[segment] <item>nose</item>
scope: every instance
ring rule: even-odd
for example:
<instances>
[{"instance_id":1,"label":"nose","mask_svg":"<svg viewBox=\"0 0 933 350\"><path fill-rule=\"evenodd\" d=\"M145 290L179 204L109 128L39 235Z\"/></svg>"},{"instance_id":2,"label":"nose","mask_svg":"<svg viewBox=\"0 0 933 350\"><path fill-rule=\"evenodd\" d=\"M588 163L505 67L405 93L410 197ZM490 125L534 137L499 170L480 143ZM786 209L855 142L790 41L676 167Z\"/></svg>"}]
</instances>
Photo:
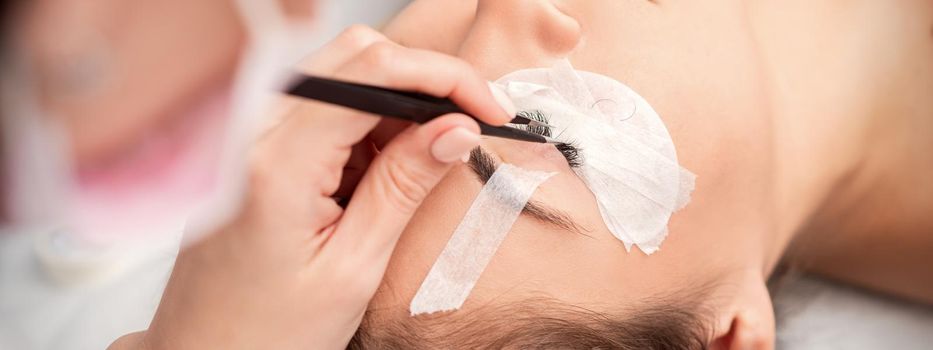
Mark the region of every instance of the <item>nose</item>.
<instances>
[{"instance_id":1,"label":"nose","mask_svg":"<svg viewBox=\"0 0 933 350\"><path fill-rule=\"evenodd\" d=\"M492 79L517 69L531 67L549 66L554 60L566 57L580 42L582 35L580 23L574 18L563 11L551 0L478 0L477 10L469 33L461 45L459 55L466 60L481 68L482 72Z\"/></svg>"}]
</instances>

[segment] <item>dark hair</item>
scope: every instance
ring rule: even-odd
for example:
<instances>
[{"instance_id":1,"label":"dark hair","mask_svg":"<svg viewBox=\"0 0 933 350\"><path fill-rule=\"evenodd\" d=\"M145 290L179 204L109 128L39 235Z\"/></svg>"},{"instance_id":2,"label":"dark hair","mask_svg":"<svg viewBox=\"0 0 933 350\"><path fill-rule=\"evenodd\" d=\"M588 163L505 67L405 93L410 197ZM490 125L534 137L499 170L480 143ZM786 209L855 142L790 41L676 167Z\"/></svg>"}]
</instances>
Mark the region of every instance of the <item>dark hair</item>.
<instances>
[{"instance_id":1,"label":"dark hair","mask_svg":"<svg viewBox=\"0 0 933 350\"><path fill-rule=\"evenodd\" d=\"M487 305L475 309L444 314L390 319L380 316L380 311L368 310L361 326L348 345L350 350L375 349L498 349L506 348L529 349L628 349L651 350L682 349L706 349L712 334L703 304L695 294L693 298L666 298L649 301L618 313L608 314L570 305L548 298L531 299L516 303Z\"/></svg>"}]
</instances>

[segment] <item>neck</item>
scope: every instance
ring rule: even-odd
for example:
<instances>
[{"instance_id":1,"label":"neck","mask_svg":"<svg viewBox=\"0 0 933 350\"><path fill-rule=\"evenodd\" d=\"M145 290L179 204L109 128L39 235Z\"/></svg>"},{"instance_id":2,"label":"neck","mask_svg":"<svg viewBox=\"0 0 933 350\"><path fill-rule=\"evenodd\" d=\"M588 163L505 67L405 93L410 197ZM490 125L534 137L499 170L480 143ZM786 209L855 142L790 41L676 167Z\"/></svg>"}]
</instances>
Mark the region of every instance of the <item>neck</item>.
<instances>
[{"instance_id":1,"label":"neck","mask_svg":"<svg viewBox=\"0 0 933 350\"><path fill-rule=\"evenodd\" d=\"M888 220L868 222L866 218L875 218L878 208L930 208L933 188L923 176L933 169L933 159L926 150L933 149L933 119L933 102L929 98L933 77L929 63L933 57L929 33L910 26L916 18L916 10L873 1L862 1L829 11L830 4L817 4L807 1L756 2L751 5L750 16L763 59L771 97L775 174L774 178L776 230L769 251L769 261L776 262L794 237L805 232L885 229L889 230L911 222L930 221L928 213L905 212L887 216ZM802 13L833 13L835 17L800 16L791 27L780 14L791 11ZM866 60L865 57L879 57L879 42L885 43L883 60ZM868 23L856 28L844 23Z\"/></svg>"}]
</instances>

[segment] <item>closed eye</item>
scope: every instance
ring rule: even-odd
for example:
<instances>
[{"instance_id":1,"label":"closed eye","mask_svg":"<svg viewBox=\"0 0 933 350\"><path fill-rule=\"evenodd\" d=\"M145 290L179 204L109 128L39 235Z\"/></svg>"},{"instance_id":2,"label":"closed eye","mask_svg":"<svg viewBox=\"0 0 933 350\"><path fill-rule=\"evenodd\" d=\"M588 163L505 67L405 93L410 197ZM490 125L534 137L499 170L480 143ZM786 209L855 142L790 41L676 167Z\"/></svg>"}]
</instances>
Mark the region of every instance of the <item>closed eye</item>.
<instances>
[{"instance_id":1,"label":"closed eye","mask_svg":"<svg viewBox=\"0 0 933 350\"><path fill-rule=\"evenodd\" d=\"M586 229L579 225L567 214L559 210L553 209L538 201L531 199L526 204L521 213L552 226L587 236ZM468 165L480 182L484 184L488 182L498 166L497 162L493 156L485 151L481 147L477 147L471 151Z\"/></svg>"},{"instance_id":2,"label":"closed eye","mask_svg":"<svg viewBox=\"0 0 933 350\"><path fill-rule=\"evenodd\" d=\"M555 146L562 154L571 168L576 168L583 165L583 159L579 147L572 142L555 144ZM548 116L539 110L525 110L519 112L518 116L541 122L547 124L549 119ZM550 128L544 126L530 125L523 125L519 127L529 132L549 137L553 135Z\"/></svg>"}]
</instances>

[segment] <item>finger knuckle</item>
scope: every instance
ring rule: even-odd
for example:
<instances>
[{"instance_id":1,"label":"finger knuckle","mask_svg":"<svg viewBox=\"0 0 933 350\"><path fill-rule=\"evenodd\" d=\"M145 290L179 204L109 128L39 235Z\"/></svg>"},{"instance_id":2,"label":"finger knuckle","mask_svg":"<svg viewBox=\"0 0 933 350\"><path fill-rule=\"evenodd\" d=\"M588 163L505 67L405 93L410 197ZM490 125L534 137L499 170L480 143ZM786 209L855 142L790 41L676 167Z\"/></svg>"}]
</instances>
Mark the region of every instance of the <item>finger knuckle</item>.
<instances>
[{"instance_id":1,"label":"finger knuckle","mask_svg":"<svg viewBox=\"0 0 933 350\"><path fill-rule=\"evenodd\" d=\"M337 222L343 214L343 209L338 206L336 202L328 198L318 198L313 200L312 206L305 216L316 233L308 237L312 245L316 247L323 245L336 232Z\"/></svg>"},{"instance_id":2,"label":"finger knuckle","mask_svg":"<svg viewBox=\"0 0 933 350\"><path fill-rule=\"evenodd\" d=\"M381 69L391 67L397 54L396 52L397 48L388 43L382 42L376 42L367 47L362 54L361 58L365 64L375 69Z\"/></svg>"},{"instance_id":3,"label":"finger knuckle","mask_svg":"<svg viewBox=\"0 0 933 350\"><path fill-rule=\"evenodd\" d=\"M382 39L382 34L375 30L365 25L360 24L356 24L347 28L338 36L337 40L340 46L345 49L356 51L362 50L377 41Z\"/></svg>"},{"instance_id":4,"label":"finger knuckle","mask_svg":"<svg viewBox=\"0 0 933 350\"><path fill-rule=\"evenodd\" d=\"M339 166L333 167L333 170L328 170L329 167L317 165L311 165L307 175L312 183L311 184L321 189L320 190L321 194L328 196L332 195L339 189L343 174L343 170Z\"/></svg>"},{"instance_id":5,"label":"finger knuckle","mask_svg":"<svg viewBox=\"0 0 933 350\"><path fill-rule=\"evenodd\" d=\"M397 159L386 159L385 174L386 183L384 187L385 196L390 202L389 204L403 210L414 210L423 198L425 198L430 190L430 174L419 167L410 165L403 165L405 160ZM391 156L388 158L395 158Z\"/></svg>"},{"instance_id":6,"label":"finger knuckle","mask_svg":"<svg viewBox=\"0 0 933 350\"><path fill-rule=\"evenodd\" d=\"M454 63L455 68L451 70L452 78L456 85L467 81L471 78L479 76L474 67L465 62L461 60L457 60L455 64Z\"/></svg>"},{"instance_id":7,"label":"finger knuckle","mask_svg":"<svg viewBox=\"0 0 933 350\"><path fill-rule=\"evenodd\" d=\"M474 68L469 64L461 59L457 58L453 58L451 65L451 73L459 77L464 77L469 75L475 72Z\"/></svg>"},{"instance_id":8,"label":"finger knuckle","mask_svg":"<svg viewBox=\"0 0 933 350\"><path fill-rule=\"evenodd\" d=\"M319 226L324 226L331 225L339 219L343 213L343 209L338 206L335 201L329 200L325 200L316 207L315 210L316 216L319 218L320 224Z\"/></svg>"},{"instance_id":9,"label":"finger knuckle","mask_svg":"<svg viewBox=\"0 0 933 350\"><path fill-rule=\"evenodd\" d=\"M444 94L451 94L462 84L473 76L477 76L473 67L464 61L456 58L449 58L448 60L444 61L443 70L439 70L436 81L440 82L436 88L442 89Z\"/></svg>"}]
</instances>

